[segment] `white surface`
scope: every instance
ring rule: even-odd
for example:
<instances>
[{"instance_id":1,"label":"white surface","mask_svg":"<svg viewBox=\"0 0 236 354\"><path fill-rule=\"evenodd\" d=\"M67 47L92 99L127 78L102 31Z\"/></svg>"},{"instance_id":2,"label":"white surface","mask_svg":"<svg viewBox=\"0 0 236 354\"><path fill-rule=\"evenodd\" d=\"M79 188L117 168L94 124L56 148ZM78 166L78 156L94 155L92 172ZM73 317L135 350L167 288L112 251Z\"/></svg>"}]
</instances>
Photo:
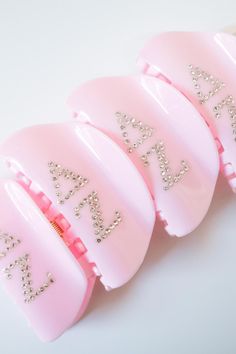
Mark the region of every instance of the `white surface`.
<instances>
[{"instance_id":1,"label":"white surface","mask_svg":"<svg viewBox=\"0 0 236 354\"><path fill-rule=\"evenodd\" d=\"M21 353L70 353L181 354L236 354L236 307L235 303L236 293L235 275L236 261L236 196L231 193L222 177L217 186L214 199L206 219L193 234L183 239L171 239L162 231L156 230L143 266L131 282L123 288L107 293L98 284L86 314L80 322L55 342L43 345L28 328L21 314L1 290L0 295L0 354ZM216 30L232 24L236 21L236 1L160 1L156 0L108 1L34 1L0 0L0 98L1 140L17 129L34 124L69 119L65 104L67 95L77 84L97 76L127 74L135 71L135 61L138 51L150 36L163 30ZM1 170L2 175L7 175L6 171Z\"/></svg>"}]
</instances>

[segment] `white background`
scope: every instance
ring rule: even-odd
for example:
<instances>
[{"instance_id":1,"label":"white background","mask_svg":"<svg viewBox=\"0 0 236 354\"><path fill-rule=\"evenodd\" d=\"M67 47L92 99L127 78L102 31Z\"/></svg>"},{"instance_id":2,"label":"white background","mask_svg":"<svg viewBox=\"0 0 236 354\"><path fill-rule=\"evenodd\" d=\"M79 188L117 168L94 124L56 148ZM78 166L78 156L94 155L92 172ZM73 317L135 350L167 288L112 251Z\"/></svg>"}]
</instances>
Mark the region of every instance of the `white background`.
<instances>
[{"instance_id":1,"label":"white background","mask_svg":"<svg viewBox=\"0 0 236 354\"><path fill-rule=\"evenodd\" d=\"M28 327L21 313L11 302L1 289L0 294L0 354L23 353L71 353L178 354L236 354L236 286L235 282L236 254L236 196L232 194L224 179L220 178L210 210L205 220L195 232L185 238L179 239L170 238L157 227L154 233L150 248L142 268L129 284L107 294L101 285L97 286L86 314L82 320L55 342L42 345ZM130 74L136 72L135 63L138 52L147 39L158 32L170 30L217 30L236 22L236 1L205 0L183 1L134 0L106 1L52 1L0 0L0 120L1 124L0 141L14 131L28 125L67 120L69 116L65 104L67 96L76 85L98 76ZM1 169L2 176L8 175L6 171Z\"/></svg>"}]
</instances>

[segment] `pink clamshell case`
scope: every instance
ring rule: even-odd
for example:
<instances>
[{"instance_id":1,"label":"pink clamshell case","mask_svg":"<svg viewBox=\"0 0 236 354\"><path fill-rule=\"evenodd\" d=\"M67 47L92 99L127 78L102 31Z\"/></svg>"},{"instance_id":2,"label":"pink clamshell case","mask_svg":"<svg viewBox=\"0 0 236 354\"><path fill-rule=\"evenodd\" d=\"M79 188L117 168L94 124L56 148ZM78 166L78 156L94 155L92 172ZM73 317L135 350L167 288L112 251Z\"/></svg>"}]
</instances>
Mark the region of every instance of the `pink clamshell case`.
<instances>
[{"instance_id":1,"label":"pink clamshell case","mask_svg":"<svg viewBox=\"0 0 236 354\"><path fill-rule=\"evenodd\" d=\"M139 56L138 64L143 73L150 75L167 82L188 98L208 124L214 137L217 142L221 163L221 168L234 192L236 191L236 108L235 101L236 97L235 74L236 46L236 38L232 34L224 33L186 32L166 32L158 35L151 40L142 50Z\"/></svg>"},{"instance_id":2,"label":"pink clamshell case","mask_svg":"<svg viewBox=\"0 0 236 354\"><path fill-rule=\"evenodd\" d=\"M216 145L207 126L198 112L186 98L172 86L162 80L158 80L149 76L142 75L138 76L101 78L85 83L73 92L69 99L69 107L76 119L102 131L114 141L126 154L143 177L154 199L157 216L163 223L166 230L170 235L183 236L194 230L202 221L209 207L215 187L219 165Z\"/></svg>"},{"instance_id":3,"label":"pink clamshell case","mask_svg":"<svg viewBox=\"0 0 236 354\"><path fill-rule=\"evenodd\" d=\"M6 289L23 311L34 330L43 341L53 340L79 319L86 309L97 275L107 290L119 287L129 281L139 268L147 251L155 220L154 205L150 194L140 174L128 158L114 142L104 134L91 126L72 121L66 123L52 124L30 127L16 133L1 145L0 153L16 176L16 181L4 180L0 181L0 203L1 209L0 232L0 261L1 277Z\"/></svg>"},{"instance_id":4,"label":"pink clamshell case","mask_svg":"<svg viewBox=\"0 0 236 354\"><path fill-rule=\"evenodd\" d=\"M17 132L0 146L0 154L15 175L15 180L0 180L0 193L1 218L0 223L0 263L1 277L6 289L20 307L38 336L44 341L52 341L80 319L88 305L97 276L107 291L122 286L134 276L144 259L157 217L170 235L185 236L195 229L204 218L210 205L219 171L219 154L222 169L235 192L236 188L235 166L236 162L236 115L234 78L236 51L235 36L223 33L182 33L162 33L145 46L140 55L138 63L143 73L135 76L101 78L83 84L73 92L68 102L74 121L30 127Z\"/></svg>"}]
</instances>

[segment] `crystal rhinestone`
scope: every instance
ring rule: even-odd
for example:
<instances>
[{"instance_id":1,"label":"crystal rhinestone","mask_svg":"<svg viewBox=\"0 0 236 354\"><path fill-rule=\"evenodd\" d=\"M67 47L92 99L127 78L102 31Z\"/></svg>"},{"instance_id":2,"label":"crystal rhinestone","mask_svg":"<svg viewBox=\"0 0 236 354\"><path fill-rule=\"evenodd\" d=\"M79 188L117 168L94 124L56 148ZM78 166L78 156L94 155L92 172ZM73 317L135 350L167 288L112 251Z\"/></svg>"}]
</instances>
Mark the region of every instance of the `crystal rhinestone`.
<instances>
[{"instance_id":1,"label":"crystal rhinestone","mask_svg":"<svg viewBox=\"0 0 236 354\"><path fill-rule=\"evenodd\" d=\"M76 217L78 217L80 209L84 207L86 204L89 206L89 210L91 214L92 224L92 225L97 242L102 242L100 241L104 238L102 237L105 233L107 235L111 233L114 228L115 227L109 228L111 227L105 228L101 210L100 205L100 201L97 192L94 191L88 195L87 198L84 198L84 202L80 202L78 206L74 208L74 212ZM113 222L112 225L117 226L122 220L121 215L119 211L115 211L115 217Z\"/></svg>"},{"instance_id":2,"label":"crystal rhinestone","mask_svg":"<svg viewBox=\"0 0 236 354\"><path fill-rule=\"evenodd\" d=\"M0 250L0 259L6 257L7 253L11 251L13 249L22 242L15 236L5 232L0 232L0 242L1 240L4 245L6 245L5 248L6 249ZM12 266L14 266L13 264Z\"/></svg>"},{"instance_id":3,"label":"crystal rhinestone","mask_svg":"<svg viewBox=\"0 0 236 354\"><path fill-rule=\"evenodd\" d=\"M200 100L200 103L203 104L208 101L211 97L217 94L221 90L226 87L226 84L220 80L200 69L198 70L191 64L189 64L188 67L189 70L191 75L195 90L197 90L197 92L196 93ZM233 104L234 103L234 99L232 95L228 95L215 106L212 109L215 114L215 119L220 119L222 115L220 111L225 106L229 106ZM212 85L211 86L211 90L207 93L209 94L203 94L201 87L199 84L199 80L200 76L197 73L197 71L201 73L202 80L208 81L210 78L210 82L208 84ZM231 111L235 108L229 107L228 111L230 115L234 113ZM232 129L232 131L234 137L234 132Z\"/></svg>"},{"instance_id":4,"label":"crystal rhinestone","mask_svg":"<svg viewBox=\"0 0 236 354\"><path fill-rule=\"evenodd\" d=\"M122 120L122 124L120 125L119 126L122 131L123 142L127 145L127 149L129 153L133 152L133 148L135 149L142 145L143 143L147 138L152 136L153 128L143 124L142 121L135 119L135 118L123 113L124 114L121 114L123 118ZM128 137L128 133L127 128L130 123L132 123L132 127L140 131L140 136L135 142L131 142L129 138ZM115 114L116 118L117 116L117 111ZM141 133L145 130L145 134Z\"/></svg>"},{"instance_id":5,"label":"crystal rhinestone","mask_svg":"<svg viewBox=\"0 0 236 354\"><path fill-rule=\"evenodd\" d=\"M226 111L229 116L229 117L232 122L232 118L234 120L236 117L236 108L232 103L234 102L233 97L232 95L229 95L220 101L216 107L218 107L218 110L216 114L215 115L216 118L218 119L222 117L222 113L221 111L224 107L228 107ZM233 137L234 139L234 130L235 126L231 123L231 128ZM216 111L215 107L214 106L213 111Z\"/></svg>"},{"instance_id":6,"label":"crystal rhinestone","mask_svg":"<svg viewBox=\"0 0 236 354\"><path fill-rule=\"evenodd\" d=\"M194 89L197 90L196 94L200 99L200 103L202 104L208 101L210 97L214 96L215 94L225 86L224 83L219 80L215 78L211 75L197 67L194 68L192 64L189 64L192 65L191 68L188 66L190 69L190 73L192 77L192 80L194 84ZM200 79L210 83L207 85L211 84L211 88L207 94L204 94L201 89L199 82ZM209 81L210 78L210 82Z\"/></svg>"},{"instance_id":7,"label":"crystal rhinestone","mask_svg":"<svg viewBox=\"0 0 236 354\"><path fill-rule=\"evenodd\" d=\"M13 276L12 277L11 271L17 266L19 267L22 275L21 280L21 286L23 290L23 294L24 300L26 303L30 303L31 301L35 300L36 296L40 295L51 283L53 278L52 279L52 275L50 275L50 279L46 280L48 281L44 283L44 285L39 287L39 289L35 290L33 289L32 284L32 275L30 271L28 271L30 268L30 264L29 266L30 259L29 254L25 254L24 256L17 259L6 268L4 270L5 275L8 280L11 280ZM48 278L48 274L52 274L50 273L46 273Z\"/></svg>"},{"instance_id":8,"label":"crystal rhinestone","mask_svg":"<svg viewBox=\"0 0 236 354\"><path fill-rule=\"evenodd\" d=\"M57 203L61 205L66 201L76 194L80 189L82 187L87 183L88 183L88 179L83 177L68 169L63 168L58 164L52 161L51 161L47 164L50 168L50 170L49 170L52 175L52 180L54 183L54 188L56 189L55 193L57 197ZM59 184L59 179L63 179L72 181L71 182L73 187L68 192L63 195L61 190L59 189L63 186L62 185L61 181ZM79 183L78 185L77 179L79 179Z\"/></svg>"}]
</instances>

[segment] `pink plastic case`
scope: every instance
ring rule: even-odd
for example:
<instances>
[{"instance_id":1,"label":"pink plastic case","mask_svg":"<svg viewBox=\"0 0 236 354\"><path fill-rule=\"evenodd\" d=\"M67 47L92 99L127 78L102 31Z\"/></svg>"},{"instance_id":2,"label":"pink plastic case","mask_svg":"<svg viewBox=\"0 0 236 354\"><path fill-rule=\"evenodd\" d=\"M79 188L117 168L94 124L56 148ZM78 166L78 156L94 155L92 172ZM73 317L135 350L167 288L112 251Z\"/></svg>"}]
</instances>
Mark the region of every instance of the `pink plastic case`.
<instances>
[{"instance_id":1,"label":"pink plastic case","mask_svg":"<svg viewBox=\"0 0 236 354\"><path fill-rule=\"evenodd\" d=\"M0 180L0 204L1 210L0 231L0 259L1 279L7 291L13 299L21 308L29 323L43 341L51 340L56 338L81 317L88 303L96 278L91 265L78 251L76 259L50 224L47 218L40 210L28 194L18 183L8 180ZM76 247L78 240L75 236L72 246Z\"/></svg>"},{"instance_id":2,"label":"pink plastic case","mask_svg":"<svg viewBox=\"0 0 236 354\"><path fill-rule=\"evenodd\" d=\"M170 235L183 236L191 232L199 225L206 214L210 204L218 175L219 164L216 144L200 115L190 102L172 86L162 80L158 80L141 74L140 76L102 78L87 82L76 89L69 99L69 107L78 121L86 123L97 128L102 131L121 147L142 175L154 199L157 215L163 223L166 230Z\"/></svg>"},{"instance_id":3,"label":"pink plastic case","mask_svg":"<svg viewBox=\"0 0 236 354\"><path fill-rule=\"evenodd\" d=\"M141 176L127 157L114 142L102 133L92 127L74 122L30 127L16 133L1 145L0 153L15 174L18 182L2 181L0 185L0 202L2 213L0 227L3 236L0 236L0 264L3 275L3 280L9 292L21 308L42 340L53 340L82 316L90 297L96 276L100 276L100 280L108 290L121 286L131 279L141 265L147 250L155 221L154 205L150 194ZM13 246L7 251L8 242Z\"/></svg>"},{"instance_id":4,"label":"pink plastic case","mask_svg":"<svg viewBox=\"0 0 236 354\"><path fill-rule=\"evenodd\" d=\"M0 146L0 154L15 175L15 181L0 180L0 262L1 280L9 294L20 307L34 330L43 341L53 340L80 319L87 307L97 276L107 291L122 286L134 276L142 263L147 251L157 215L170 235L183 236L191 232L201 223L210 205L219 171L219 154L221 161L221 166L233 190L236 191L236 117L234 73L235 69L236 47L235 37L224 33L169 32L157 36L147 44L141 53L138 62L143 74L134 76L100 78L81 85L69 98L69 106L75 121L30 127L17 132Z\"/></svg>"},{"instance_id":5,"label":"pink plastic case","mask_svg":"<svg viewBox=\"0 0 236 354\"><path fill-rule=\"evenodd\" d=\"M188 32L167 32L154 37L142 50L139 57L138 63L143 73L154 76L167 82L185 95L197 109L207 122L217 143L221 160L221 168L234 192L236 191L236 112L235 101L236 97L235 74L236 46L236 40L235 36L224 33Z\"/></svg>"}]
</instances>

